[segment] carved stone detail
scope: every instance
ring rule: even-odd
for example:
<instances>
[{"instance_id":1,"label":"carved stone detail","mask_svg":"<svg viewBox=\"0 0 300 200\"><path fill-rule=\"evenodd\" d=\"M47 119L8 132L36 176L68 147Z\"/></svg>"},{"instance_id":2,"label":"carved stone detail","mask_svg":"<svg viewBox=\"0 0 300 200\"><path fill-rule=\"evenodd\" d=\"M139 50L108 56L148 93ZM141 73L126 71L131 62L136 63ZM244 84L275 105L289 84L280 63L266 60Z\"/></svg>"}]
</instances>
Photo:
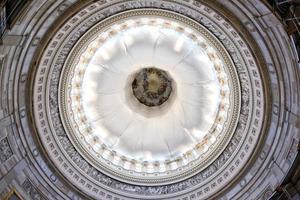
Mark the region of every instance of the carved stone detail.
<instances>
[{"instance_id":1,"label":"carved stone detail","mask_svg":"<svg viewBox=\"0 0 300 200\"><path fill-rule=\"evenodd\" d=\"M1 163L3 163L10 158L13 154L12 150L9 144L8 138L6 137L2 139L1 138L0 145L0 159Z\"/></svg>"},{"instance_id":2,"label":"carved stone detail","mask_svg":"<svg viewBox=\"0 0 300 200\"><path fill-rule=\"evenodd\" d=\"M29 179L25 179L25 180L22 184L22 186L25 191L31 198L31 199L36 200L46 200L46 198L44 198L42 194L36 189L30 181Z\"/></svg>"}]
</instances>

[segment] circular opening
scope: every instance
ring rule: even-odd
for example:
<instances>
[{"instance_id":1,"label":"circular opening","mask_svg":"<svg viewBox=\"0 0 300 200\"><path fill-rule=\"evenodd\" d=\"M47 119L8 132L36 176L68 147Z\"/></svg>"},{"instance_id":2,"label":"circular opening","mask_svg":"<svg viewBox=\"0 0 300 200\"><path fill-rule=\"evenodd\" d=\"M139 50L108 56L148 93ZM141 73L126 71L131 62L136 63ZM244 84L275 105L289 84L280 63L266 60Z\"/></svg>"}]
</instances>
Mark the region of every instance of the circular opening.
<instances>
[{"instance_id":1,"label":"circular opening","mask_svg":"<svg viewBox=\"0 0 300 200\"><path fill-rule=\"evenodd\" d=\"M137 99L139 102L149 107L159 106L166 102L169 98L172 92L172 80L170 76L163 70L154 67L150 67L148 68L144 68L139 71L136 75L132 83L132 88L133 94Z\"/></svg>"}]
</instances>

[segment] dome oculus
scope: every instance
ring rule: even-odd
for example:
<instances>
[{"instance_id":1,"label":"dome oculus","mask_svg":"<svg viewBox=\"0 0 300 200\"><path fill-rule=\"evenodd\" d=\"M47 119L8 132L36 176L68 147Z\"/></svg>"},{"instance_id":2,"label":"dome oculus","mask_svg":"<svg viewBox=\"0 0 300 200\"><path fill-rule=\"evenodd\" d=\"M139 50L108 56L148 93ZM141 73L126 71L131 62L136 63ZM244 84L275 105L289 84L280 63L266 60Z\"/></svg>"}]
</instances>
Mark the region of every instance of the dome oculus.
<instances>
[{"instance_id":1,"label":"dome oculus","mask_svg":"<svg viewBox=\"0 0 300 200\"><path fill-rule=\"evenodd\" d=\"M132 84L132 90L134 95L138 100L141 103L147 106L151 107L155 106L159 106L169 99L172 89L172 80L171 78L165 71L152 67L150 68L145 68L141 69L141 71L137 73Z\"/></svg>"}]
</instances>

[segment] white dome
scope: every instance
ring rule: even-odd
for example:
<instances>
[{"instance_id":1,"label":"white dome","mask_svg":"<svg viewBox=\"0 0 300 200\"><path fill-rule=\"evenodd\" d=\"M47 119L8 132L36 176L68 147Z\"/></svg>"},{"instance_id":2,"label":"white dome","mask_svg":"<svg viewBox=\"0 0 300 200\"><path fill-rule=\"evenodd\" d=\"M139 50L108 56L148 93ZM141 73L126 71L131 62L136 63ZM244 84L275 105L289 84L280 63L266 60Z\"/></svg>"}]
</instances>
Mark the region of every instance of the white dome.
<instances>
[{"instance_id":1,"label":"white dome","mask_svg":"<svg viewBox=\"0 0 300 200\"><path fill-rule=\"evenodd\" d=\"M20 4L12 11L10 29L4 32L0 54L1 105L0 110L0 158L1 176L0 199L14 198L27 199L156 199L227 199L235 200L268 199L276 191L291 195L298 177L297 172L299 133L299 92L299 74L296 55L284 27L263 1L243 0L228 1L170 0L122 0L98 1L62 0L50 1L34 0ZM0 6L1 11L14 1L4 1Z\"/></svg>"},{"instance_id":2,"label":"white dome","mask_svg":"<svg viewBox=\"0 0 300 200\"><path fill-rule=\"evenodd\" d=\"M221 56L220 47L212 44L215 39L180 21L167 17L151 15L147 16L126 16L121 20L105 27L99 32L88 38L71 62L72 77L66 82L61 82L61 87L68 85L61 95L69 110L66 116L66 123L71 123L72 130L70 134L93 159L99 166L108 165L104 168L132 178L154 180L161 178L172 177L184 171L189 171L193 166L202 163L220 144L228 139L227 129L229 116L233 116L230 110L230 101L235 91L228 88L232 87L232 76L236 77L228 72L229 66ZM158 94L154 92L151 96L146 97L150 79L157 88L165 84L169 84L167 93ZM136 84L141 85L135 91Z\"/></svg>"}]
</instances>

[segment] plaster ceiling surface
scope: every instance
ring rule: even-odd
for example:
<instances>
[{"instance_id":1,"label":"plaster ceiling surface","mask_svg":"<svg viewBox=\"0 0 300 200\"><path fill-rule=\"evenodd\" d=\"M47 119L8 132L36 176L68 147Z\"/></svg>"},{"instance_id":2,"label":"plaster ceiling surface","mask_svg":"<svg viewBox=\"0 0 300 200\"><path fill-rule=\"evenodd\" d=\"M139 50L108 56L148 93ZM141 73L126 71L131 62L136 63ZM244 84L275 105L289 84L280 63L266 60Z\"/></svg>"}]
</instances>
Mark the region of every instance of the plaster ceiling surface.
<instances>
[{"instance_id":1,"label":"plaster ceiling surface","mask_svg":"<svg viewBox=\"0 0 300 200\"><path fill-rule=\"evenodd\" d=\"M292 47L282 39L287 37L276 17L271 13L269 22L266 17L254 22L251 18L259 12L266 15L269 10L261 1L255 7L253 1L222 1L166 0L58 1L47 4L37 0L31 4L30 10L40 10L41 14L38 21L32 20L34 15L29 10L15 30L26 33L27 38L20 47L19 57L14 56L12 49L5 59L5 64L9 64L9 59L17 58L18 62L10 62L16 73L8 84L20 80L20 87L17 83L7 88L15 88L11 95L13 107L20 108L14 118L19 127L11 129L20 138L17 146L26 146L23 154L28 156L29 167L25 169L14 183L22 182L26 198L36 192L44 199L114 199L268 199L287 174L295 158L299 139L299 129L296 125L299 102L299 79ZM264 29L276 22L278 29ZM41 189L34 186L41 183Z\"/></svg>"},{"instance_id":2,"label":"plaster ceiling surface","mask_svg":"<svg viewBox=\"0 0 300 200\"><path fill-rule=\"evenodd\" d=\"M69 58L68 63L73 66L63 72L61 84L61 112L66 118L65 123L74 139L88 152L95 162L105 166L110 170L114 168L121 173L131 174L139 179L148 178L147 183L159 183L160 177L165 179L175 173L178 182L180 175L195 165L199 166L214 151L218 151L218 156L231 136L230 121L235 121L239 104L238 91L230 88L239 87L233 64L225 50L218 52L217 48L222 48L222 46L213 46L214 37L203 36L206 30L197 23L192 25L201 27L200 31L194 30L176 19L187 19L177 14L155 10L145 9L117 15L118 18L126 18L119 22L113 22L113 26L105 27L92 35L92 39L84 38L82 48L75 46L73 54ZM164 96L165 100L159 103L160 96L156 92L160 87L163 92L164 82L169 82L169 94ZM137 81L136 85L140 85L145 89L134 90L133 81ZM163 17L165 13L175 18L173 20ZM70 78L66 78L69 74L75 74ZM77 48L84 50L75 53ZM163 77L160 81L154 76ZM147 92L153 96L145 96ZM148 80L150 86L145 86ZM140 181L133 179L136 184ZM222 55L228 56L222 59ZM153 86L151 91L151 80Z\"/></svg>"}]
</instances>

